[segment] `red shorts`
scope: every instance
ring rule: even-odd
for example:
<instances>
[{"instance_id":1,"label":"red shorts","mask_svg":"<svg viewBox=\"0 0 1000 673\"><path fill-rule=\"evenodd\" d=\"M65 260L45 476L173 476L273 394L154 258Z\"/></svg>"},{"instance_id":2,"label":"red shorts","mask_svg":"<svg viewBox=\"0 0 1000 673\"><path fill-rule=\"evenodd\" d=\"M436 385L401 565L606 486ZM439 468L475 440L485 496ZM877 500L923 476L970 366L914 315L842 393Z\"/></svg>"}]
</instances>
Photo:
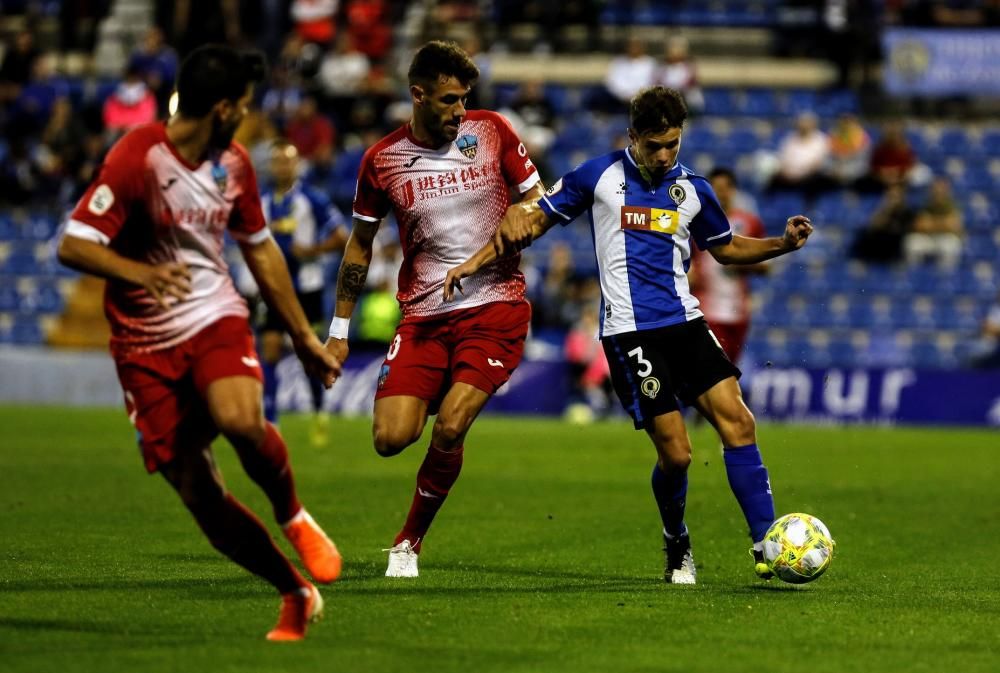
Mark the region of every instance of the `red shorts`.
<instances>
[{"instance_id":1,"label":"red shorts","mask_svg":"<svg viewBox=\"0 0 1000 673\"><path fill-rule=\"evenodd\" d=\"M428 401L432 415L453 383L466 383L491 395L508 380L520 362L531 316L530 305L526 302L500 302L451 312L430 320L400 324L381 368L375 399L393 396L412 396Z\"/></svg>"},{"instance_id":2,"label":"red shorts","mask_svg":"<svg viewBox=\"0 0 1000 673\"><path fill-rule=\"evenodd\" d=\"M211 383L219 379L235 376L250 376L262 381L262 372L257 357L253 335L246 319L238 317L224 317L205 328L190 339L174 347L148 352L125 355L115 360L119 378L124 392L127 413L136 429L146 468L153 473L183 450L203 450L219 434L204 401L204 392Z\"/></svg>"},{"instance_id":3,"label":"red shorts","mask_svg":"<svg viewBox=\"0 0 1000 673\"><path fill-rule=\"evenodd\" d=\"M723 350L731 362L735 364L739 358L743 349L749 327L749 321L737 323L718 323L709 321L710 328L717 337Z\"/></svg>"}]
</instances>

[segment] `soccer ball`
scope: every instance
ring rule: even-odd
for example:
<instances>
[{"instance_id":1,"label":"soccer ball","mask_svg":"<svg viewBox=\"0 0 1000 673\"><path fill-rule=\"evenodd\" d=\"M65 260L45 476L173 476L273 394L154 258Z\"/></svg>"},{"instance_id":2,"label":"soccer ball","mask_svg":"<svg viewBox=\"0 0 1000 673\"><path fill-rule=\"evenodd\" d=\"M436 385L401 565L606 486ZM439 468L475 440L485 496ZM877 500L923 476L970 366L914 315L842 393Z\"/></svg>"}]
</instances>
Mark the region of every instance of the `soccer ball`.
<instances>
[{"instance_id":1,"label":"soccer ball","mask_svg":"<svg viewBox=\"0 0 1000 673\"><path fill-rule=\"evenodd\" d=\"M764 547L763 551L765 559L772 572L783 581L795 584L802 584L810 582L821 576L828 568L831 562L835 544L826 525L816 517L802 513L791 513L778 518L771 526L763 539Z\"/></svg>"}]
</instances>

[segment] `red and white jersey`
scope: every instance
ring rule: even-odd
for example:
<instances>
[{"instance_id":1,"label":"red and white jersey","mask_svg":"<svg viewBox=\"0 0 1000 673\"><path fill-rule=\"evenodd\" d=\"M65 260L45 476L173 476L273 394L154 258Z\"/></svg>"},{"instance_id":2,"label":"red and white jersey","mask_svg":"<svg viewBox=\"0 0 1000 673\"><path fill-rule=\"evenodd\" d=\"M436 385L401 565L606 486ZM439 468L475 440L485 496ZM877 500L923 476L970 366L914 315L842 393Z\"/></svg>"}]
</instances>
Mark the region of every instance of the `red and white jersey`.
<instances>
[{"instance_id":1,"label":"red and white jersey","mask_svg":"<svg viewBox=\"0 0 1000 673\"><path fill-rule=\"evenodd\" d=\"M111 347L115 355L156 350L178 345L223 316L249 316L247 306L234 287L223 254L225 229L237 240L253 244L271 237L262 215L254 170L245 149L235 143L215 158L194 166L181 157L167 138L165 124L160 122L136 128L122 137L108 153L98 175L74 209L65 234L101 243L125 257L150 264L178 261L187 265L191 274L192 291L183 301L170 296L164 309L144 288L118 280L108 280L105 296L105 311L112 329Z\"/></svg>"},{"instance_id":2,"label":"red and white jersey","mask_svg":"<svg viewBox=\"0 0 1000 673\"><path fill-rule=\"evenodd\" d=\"M749 283L747 277L739 272L739 267L727 267L718 263L708 251L702 250L697 253L694 263L698 279L695 294L700 303L700 307L709 323L731 324L749 322L751 314ZM751 213L735 209L727 212L727 217L732 226L734 234L750 237L762 237L766 234L763 224L758 217Z\"/></svg>"},{"instance_id":3,"label":"red and white jersey","mask_svg":"<svg viewBox=\"0 0 1000 673\"><path fill-rule=\"evenodd\" d=\"M369 148L362 161L352 215L367 222L378 222L392 210L397 219L404 260L399 274L398 295L404 321L417 320L447 312L500 301L516 301L524 299L524 279L518 268L519 256L506 257L462 282L464 293L446 304L442 298L443 283L448 270L464 262L491 240L510 203L509 188L515 186L523 194L541 179L521 142L505 117L490 111L470 111L460 125L457 140L442 147L429 148L415 140L408 123Z\"/></svg>"}]
</instances>

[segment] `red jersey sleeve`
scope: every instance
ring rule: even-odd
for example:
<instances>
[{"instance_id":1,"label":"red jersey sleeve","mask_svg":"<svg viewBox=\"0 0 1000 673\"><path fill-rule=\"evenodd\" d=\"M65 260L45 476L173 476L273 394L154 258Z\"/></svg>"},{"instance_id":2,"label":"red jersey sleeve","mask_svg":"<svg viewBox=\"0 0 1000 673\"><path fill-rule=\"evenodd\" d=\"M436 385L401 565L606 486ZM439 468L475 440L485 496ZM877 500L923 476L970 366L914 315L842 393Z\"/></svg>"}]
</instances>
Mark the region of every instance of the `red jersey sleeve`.
<instances>
[{"instance_id":1,"label":"red jersey sleeve","mask_svg":"<svg viewBox=\"0 0 1000 673\"><path fill-rule=\"evenodd\" d=\"M503 173L508 184L517 186L519 193L523 193L536 184L540 178L534 165L529 156L525 146L516 133L508 120L500 114L494 113L493 115L501 138L501 155L500 160Z\"/></svg>"},{"instance_id":2,"label":"red jersey sleeve","mask_svg":"<svg viewBox=\"0 0 1000 673\"><path fill-rule=\"evenodd\" d=\"M229 230L234 239L244 243L256 244L266 240L270 235L261 207L261 202L255 172L247 151L239 144L233 143L230 148L237 160L233 167L234 177L238 184L238 193L234 202L228 225Z\"/></svg>"},{"instance_id":3,"label":"red jersey sleeve","mask_svg":"<svg viewBox=\"0 0 1000 673\"><path fill-rule=\"evenodd\" d=\"M135 133L129 133L118 140L107 153L97 175L75 207L70 217L71 231L78 223L96 230L109 241L114 239L121 230L134 204L144 197L144 162L148 144L141 142Z\"/></svg>"},{"instance_id":4,"label":"red jersey sleeve","mask_svg":"<svg viewBox=\"0 0 1000 673\"><path fill-rule=\"evenodd\" d=\"M377 222L386 216L390 209L390 203L388 195L382 186L375 163L376 150L374 146L364 153L359 171L353 207L353 216L359 219L373 222Z\"/></svg>"},{"instance_id":5,"label":"red jersey sleeve","mask_svg":"<svg viewBox=\"0 0 1000 673\"><path fill-rule=\"evenodd\" d=\"M756 238L763 238L767 236L766 229L760 218L752 214L748 214L747 221L747 229L746 236Z\"/></svg>"}]
</instances>

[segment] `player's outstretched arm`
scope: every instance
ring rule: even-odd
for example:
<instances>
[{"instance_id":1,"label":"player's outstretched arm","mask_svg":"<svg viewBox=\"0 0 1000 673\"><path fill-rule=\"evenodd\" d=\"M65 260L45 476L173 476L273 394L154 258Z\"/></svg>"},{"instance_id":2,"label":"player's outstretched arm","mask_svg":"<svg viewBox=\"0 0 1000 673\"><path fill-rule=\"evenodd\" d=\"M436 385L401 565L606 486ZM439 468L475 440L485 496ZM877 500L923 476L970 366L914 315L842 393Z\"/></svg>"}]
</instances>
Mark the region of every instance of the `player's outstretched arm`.
<instances>
[{"instance_id":1,"label":"player's outstretched arm","mask_svg":"<svg viewBox=\"0 0 1000 673\"><path fill-rule=\"evenodd\" d=\"M172 301L167 297L173 297L177 300L183 300L191 291L191 275L186 265L180 262L167 262L156 265L151 265L124 257L103 244L70 235L64 235L59 245L57 254L60 262L69 267L104 278L122 280L145 288L162 307L166 308Z\"/></svg>"},{"instance_id":2,"label":"player's outstretched arm","mask_svg":"<svg viewBox=\"0 0 1000 673\"><path fill-rule=\"evenodd\" d=\"M537 200L523 202L510 206L499 226L493 240L460 265L449 270L444 283L444 301L452 301L455 290L462 292L461 280L474 274L480 269L502 256L515 254L551 228L552 224L538 205Z\"/></svg>"},{"instance_id":3,"label":"player's outstretched arm","mask_svg":"<svg viewBox=\"0 0 1000 673\"><path fill-rule=\"evenodd\" d=\"M268 307L279 315L292 339L297 354L307 372L330 385L340 373L340 363L324 349L322 344L316 336L298 300L282 252L272 238L268 238L257 244L240 244L241 251Z\"/></svg>"},{"instance_id":4,"label":"player's outstretched arm","mask_svg":"<svg viewBox=\"0 0 1000 673\"><path fill-rule=\"evenodd\" d=\"M729 243L709 248L709 251L716 260L723 264L756 264L794 251L802 247L813 230L810 219L802 214L788 218L783 236L767 238L752 238L735 235Z\"/></svg>"},{"instance_id":5,"label":"player's outstretched arm","mask_svg":"<svg viewBox=\"0 0 1000 673\"><path fill-rule=\"evenodd\" d=\"M355 307L364 289L373 253L374 239L380 223L354 218L352 230L345 247L342 261L338 275L334 316L330 328L329 337L324 345L326 349L341 365L346 359L349 351L347 342L349 323Z\"/></svg>"}]
</instances>

